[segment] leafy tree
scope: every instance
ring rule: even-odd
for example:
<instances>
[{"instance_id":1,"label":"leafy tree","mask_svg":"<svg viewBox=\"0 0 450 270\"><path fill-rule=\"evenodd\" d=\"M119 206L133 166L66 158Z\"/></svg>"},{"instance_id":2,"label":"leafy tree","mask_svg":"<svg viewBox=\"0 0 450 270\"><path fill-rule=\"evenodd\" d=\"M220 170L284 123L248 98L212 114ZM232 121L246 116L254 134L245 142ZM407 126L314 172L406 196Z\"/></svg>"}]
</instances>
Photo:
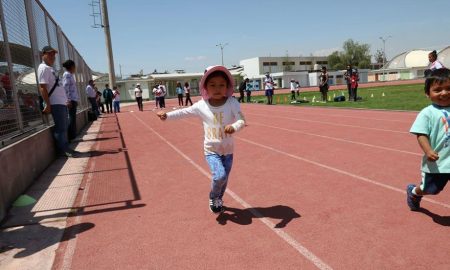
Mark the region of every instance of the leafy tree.
<instances>
[{"instance_id":1,"label":"leafy tree","mask_svg":"<svg viewBox=\"0 0 450 270\"><path fill-rule=\"evenodd\" d=\"M370 68L371 59L370 50L370 45L366 44L360 44L356 42L351 39L348 40L343 43L343 51L336 51L331 54L328 58L328 63L331 69L339 70L340 69L344 69L349 64L355 67L360 68Z\"/></svg>"},{"instance_id":2,"label":"leafy tree","mask_svg":"<svg viewBox=\"0 0 450 270\"><path fill-rule=\"evenodd\" d=\"M385 63L388 61L386 60L388 59L384 58L384 54L382 50L380 49L378 49L375 54L374 57L375 62L381 64L384 62Z\"/></svg>"}]
</instances>

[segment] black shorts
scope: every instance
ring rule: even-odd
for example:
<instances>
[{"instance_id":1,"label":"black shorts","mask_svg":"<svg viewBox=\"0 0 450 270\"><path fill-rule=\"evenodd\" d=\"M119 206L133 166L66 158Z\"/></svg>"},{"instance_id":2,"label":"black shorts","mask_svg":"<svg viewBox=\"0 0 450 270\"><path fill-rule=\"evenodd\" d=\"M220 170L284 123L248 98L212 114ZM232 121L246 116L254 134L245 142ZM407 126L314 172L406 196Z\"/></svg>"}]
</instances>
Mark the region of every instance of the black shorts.
<instances>
[{"instance_id":1,"label":"black shorts","mask_svg":"<svg viewBox=\"0 0 450 270\"><path fill-rule=\"evenodd\" d=\"M450 173L426 173L422 172L422 182L420 186L421 190L427 194L437 194L441 191L443 190L447 183L450 179Z\"/></svg>"}]
</instances>

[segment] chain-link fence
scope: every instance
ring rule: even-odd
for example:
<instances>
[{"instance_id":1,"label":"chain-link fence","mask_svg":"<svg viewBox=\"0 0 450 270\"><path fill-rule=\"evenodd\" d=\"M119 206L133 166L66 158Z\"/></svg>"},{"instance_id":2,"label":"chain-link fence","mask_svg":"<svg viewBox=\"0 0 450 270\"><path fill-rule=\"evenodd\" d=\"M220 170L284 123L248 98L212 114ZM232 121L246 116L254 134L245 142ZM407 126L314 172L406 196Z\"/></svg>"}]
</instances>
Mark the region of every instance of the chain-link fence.
<instances>
[{"instance_id":1,"label":"chain-link fence","mask_svg":"<svg viewBox=\"0 0 450 270\"><path fill-rule=\"evenodd\" d=\"M60 28L38 0L0 0L0 136L0 148L24 136L37 131L52 122L51 115L49 120L41 114L39 103L39 92L36 72L41 61L40 50L48 44L59 51L54 66L55 71L61 76L63 72L62 63L69 59L73 60L77 67L75 77L80 98L79 111L84 110L88 107L86 95L84 89L92 75L91 70Z\"/></svg>"}]
</instances>

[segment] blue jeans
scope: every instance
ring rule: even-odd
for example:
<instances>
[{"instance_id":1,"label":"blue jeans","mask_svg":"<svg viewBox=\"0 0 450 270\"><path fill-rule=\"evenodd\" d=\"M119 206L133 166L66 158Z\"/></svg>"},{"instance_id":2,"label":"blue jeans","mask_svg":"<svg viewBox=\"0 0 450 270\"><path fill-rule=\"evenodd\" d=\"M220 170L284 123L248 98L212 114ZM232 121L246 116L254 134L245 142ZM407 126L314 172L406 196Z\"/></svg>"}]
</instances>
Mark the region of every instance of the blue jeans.
<instances>
[{"instance_id":1,"label":"blue jeans","mask_svg":"<svg viewBox=\"0 0 450 270\"><path fill-rule=\"evenodd\" d=\"M212 199L218 198L222 199L226 189L230 172L232 167L233 159L233 154L222 156L215 154L211 154L205 156L207 162L209 166L212 175L211 190L209 197Z\"/></svg>"},{"instance_id":2,"label":"blue jeans","mask_svg":"<svg viewBox=\"0 0 450 270\"><path fill-rule=\"evenodd\" d=\"M68 141L67 134L69 122L68 113L68 109L66 105L51 105L51 113L54 121L54 125L53 134L56 141L56 145L59 153L65 152L69 150L68 145Z\"/></svg>"},{"instance_id":3,"label":"blue jeans","mask_svg":"<svg viewBox=\"0 0 450 270\"><path fill-rule=\"evenodd\" d=\"M113 101L114 110L115 114L116 112L120 112L120 101Z\"/></svg>"}]
</instances>

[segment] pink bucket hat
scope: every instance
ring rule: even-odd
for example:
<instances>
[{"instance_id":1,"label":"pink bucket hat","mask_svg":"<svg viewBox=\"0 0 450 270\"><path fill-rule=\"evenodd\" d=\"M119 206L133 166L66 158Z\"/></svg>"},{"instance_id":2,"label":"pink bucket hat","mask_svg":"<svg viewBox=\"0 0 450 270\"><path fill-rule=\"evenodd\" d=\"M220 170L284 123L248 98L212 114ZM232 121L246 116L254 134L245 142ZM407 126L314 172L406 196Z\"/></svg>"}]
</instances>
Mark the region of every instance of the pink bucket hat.
<instances>
[{"instance_id":1,"label":"pink bucket hat","mask_svg":"<svg viewBox=\"0 0 450 270\"><path fill-rule=\"evenodd\" d=\"M231 74L227 68L223 66L211 66L206 68L205 72L201 79L200 84L200 92L202 96L202 98L206 100L210 98L209 97L207 93L206 88L205 82L208 77L212 73L216 71L221 71L226 74L229 80L229 83L226 95L229 97L233 95L234 89L234 80Z\"/></svg>"}]
</instances>

